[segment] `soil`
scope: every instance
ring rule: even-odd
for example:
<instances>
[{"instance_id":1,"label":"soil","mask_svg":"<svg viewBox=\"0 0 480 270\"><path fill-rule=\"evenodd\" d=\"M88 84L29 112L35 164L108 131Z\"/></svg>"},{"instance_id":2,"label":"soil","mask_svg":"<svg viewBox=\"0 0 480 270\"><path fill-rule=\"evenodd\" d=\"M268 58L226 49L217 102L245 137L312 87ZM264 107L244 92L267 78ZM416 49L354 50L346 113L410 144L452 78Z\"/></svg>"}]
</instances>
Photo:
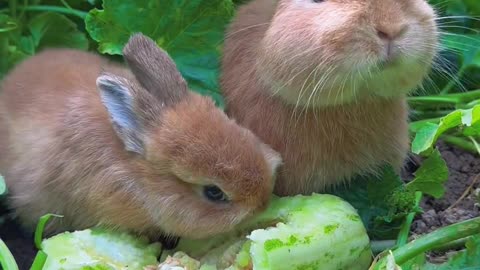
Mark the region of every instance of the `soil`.
<instances>
[{"instance_id":1,"label":"soil","mask_svg":"<svg viewBox=\"0 0 480 270\"><path fill-rule=\"evenodd\" d=\"M477 188L480 188L480 159L471 154L444 144L439 142L438 146L449 167L449 179L446 185L447 191L442 199L435 199L431 197L426 197L423 201L421 205L425 212L417 217L412 227L412 233L419 235L424 234L432 231L438 228L446 226L465 220L480 216L479 200ZM459 201L464 192L466 196Z\"/></svg>"},{"instance_id":2,"label":"soil","mask_svg":"<svg viewBox=\"0 0 480 270\"><path fill-rule=\"evenodd\" d=\"M442 156L446 161L449 168L449 178L446 184L446 192L444 197L440 199L436 199L432 197L426 196L421 204L424 213L417 216L412 226L411 233L411 240L436 229L450 225L459 222L480 216L480 158L471 154L440 142L437 146L441 152ZM444 262L457 253L458 249L438 252L431 252L427 254L427 260L432 263L439 264Z\"/></svg>"},{"instance_id":3,"label":"soil","mask_svg":"<svg viewBox=\"0 0 480 270\"><path fill-rule=\"evenodd\" d=\"M440 142L438 146L449 167L450 172L449 179L446 185L447 191L444 198L438 200L431 197L425 197L421 205L425 212L418 216L414 222L412 228L412 237L415 238L421 235L432 231L440 227L446 226L461 221L480 216L479 199L475 194L477 189L480 188L480 175L477 183L472 186L472 183L480 172L480 159L471 154L444 144ZM36 254L36 250L33 244L33 235L21 231L15 221L7 218L4 222L0 222L0 237L7 245L17 260L20 270L27 270L29 269ZM445 253L434 253L428 255L431 262L442 262L453 253L447 252ZM411 162L406 170L413 171L422 163L421 162ZM457 201L467 190L467 196L457 203Z\"/></svg>"}]
</instances>

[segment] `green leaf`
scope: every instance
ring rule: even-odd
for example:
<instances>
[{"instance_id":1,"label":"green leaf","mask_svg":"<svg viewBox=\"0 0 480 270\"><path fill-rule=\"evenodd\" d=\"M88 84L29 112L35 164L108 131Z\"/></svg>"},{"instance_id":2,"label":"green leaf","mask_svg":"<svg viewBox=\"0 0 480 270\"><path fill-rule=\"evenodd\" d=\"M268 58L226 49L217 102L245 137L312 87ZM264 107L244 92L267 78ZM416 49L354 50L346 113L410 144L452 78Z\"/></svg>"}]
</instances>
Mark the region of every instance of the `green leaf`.
<instances>
[{"instance_id":1,"label":"green leaf","mask_svg":"<svg viewBox=\"0 0 480 270\"><path fill-rule=\"evenodd\" d=\"M11 31L17 29L18 27L17 23L9 16L4 14L0 14L0 33L3 33Z\"/></svg>"},{"instance_id":2,"label":"green leaf","mask_svg":"<svg viewBox=\"0 0 480 270\"><path fill-rule=\"evenodd\" d=\"M80 49L84 50L88 49L88 41L85 33L78 31L76 24L66 17L57 13L43 13L34 17L28 24L28 28L30 32L34 47L38 51L48 47L63 47Z\"/></svg>"},{"instance_id":3,"label":"green leaf","mask_svg":"<svg viewBox=\"0 0 480 270\"><path fill-rule=\"evenodd\" d=\"M466 126L463 131L464 136L479 136L480 134L480 106L477 106L473 108L465 111L464 112L462 120L463 124L466 125Z\"/></svg>"},{"instance_id":4,"label":"green leaf","mask_svg":"<svg viewBox=\"0 0 480 270\"><path fill-rule=\"evenodd\" d=\"M6 194L7 192L7 187L4 179L2 175L0 175L0 196L2 196Z\"/></svg>"},{"instance_id":5,"label":"green leaf","mask_svg":"<svg viewBox=\"0 0 480 270\"><path fill-rule=\"evenodd\" d=\"M417 213L421 211L415 202L416 201L415 194L418 191L431 195L437 198L443 196L445 190L443 186L448 177L448 169L445 162L437 150L432 152L431 156L425 160L421 167L415 173L415 179L406 185L390 166L386 166L378 175L373 175L361 176L354 179L349 187L335 190L329 192L346 200L356 208L370 235L374 239L391 239L396 236L406 216L411 213Z\"/></svg>"},{"instance_id":6,"label":"green leaf","mask_svg":"<svg viewBox=\"0 0 480 270\"><path fill-rule=\"evenodd\" d=\"M448 179L449 174L447 165L445 161L438 150L435 150L423 163L421 167L415 172L415 176L414 180L410 182L406 185L408 190L413 192L418 191L428 194L438 199L444 196L445 190L444 184Z\"/></svg>"},{"instance_id":7,"label":"green leaf","mask_svg":"<svg viewBox=\"0 0 480 270\"><path fill-rule=\"evenodd\" d=\"M467 34L459 35L451 34L447 34L442 37L442 44L446 47L452 50L461 52L462 65L466 67L471 66L480 66L480 35L476 34Z\"/></svg>"},{"instance_id":8,"label":"green leaf","mask_svg":"<svg viewBox=\"0 0 480 270\"><path fill-rule=\"evenodd\" d=\"M434 145L436 141L439 128L439 125L434 123L428 122L422 124L421 128L417 131L414 139L412 143L412 152L418 154L419 154L428 150Z\"/></svg>"},{"instance_id":9,"label":"green leaf","mask_svg":"<svg viewBox=\"0 0 480 270\"><path fill-rule=\"evenodd\" d=\"M462 2L466 5L466 9L470 15L476 16L480 15L480 5L478 1L476 0L463 0Z\"/></svg>"},{"instance_id":10,"label":"green leaf","mask_svg":"<svg viewBox=\"0 0 480 270\"><path fill-rule=\"evenodd\" d=\"M461 15L465 15L467 12L467 8L463 0L457 1L451 1L445 2L445 0L428 0L429 3L442 11L443 11L444 15L450 16Z\"/></svg>"},{"instance_id":11,"label":"green leaf","mask_svg":"<svg viewBox=\"0 0 480 270\"><path fill-rule=\"evenodd\" d=\"M466 128L465 130L466 134L475 135L480 134L480 105L478 105L468 110L457 110L447 115L441 119L439 123L425 122L420 125L415 127L418 130L412 143L412 152L416 154L429 155L433 151L433 147L441 135L455 128Z\"/></svg>"},{"instance_id":12,"label":"green leaf","mask_svg":"<svg viewBox=\"0 0 480 270\"><path fill-rule=\"evenodd\" d=\"M218 84L219 62L221 47L224 36L225 27L233 15L234 11L234 6L231 0L193 0L189 1L183 0L173 1L165 0L161 1L153 0L124 1L119 0L103 0L103 10L91 10L85 20L87 29L93 39L99 42L99 52L106 54L121 54L123 48L132 33L140 32L152 38L161 47L167 51L174 60L182 74L189 83L190 88L202 94L211 96L219 106L223 106L223 101Z\"/></svg>"},{"instance_id":13,"label":"green leaf","mask_svg":"<svg viewBox=\"0 0 480 270\"><path fill-rule=\"evenodd\" d=\"M48 221L51 217L61 217L63 216L52 214L46 214L40 218L35 231L34 238L36 248L40 250L42 249L42 243L43 233L46 225Z\"/></svg>"},{"instance_id":14,"label":"green leaf","mask_svg":"<svg viewBox=\"0 0 480 270\"><path fill-rule=\"evenodd\" d=\"M88 49L89 44L86 34L80 31L75 23L68 18L57 13L46 12L33 16L31 20L26 20L22 21L22 27L17 27L6 33L0 33L0 78L4 76L13 66L24 59L37 53L41 50L46 48L57 47L72 48L84 50ZM0 13L0 24L4 21L9 21L11 25L20 23L6 17Z\"/></svg>"},{"instance_id":15,"label":"green leaf","mask_svg":"<svg viewBox=\"0 0 480 270\"><path fill-rule=\"evenodd\" d=\"M4 242L0 238L0 263L1 269L8 270L18 270L18 266L12 254Z\"/></svg>"},{"instance_id":16,"label":"green leaf","mask_svg":"<svg viewBox=\"0 0 480 270\"><path fill-rule=\"evenodd\" d=\"M18 27L17 23L9 16L4 14L0 14L0 80L6 72L7 72L11 65L11 61L12 55L11 57L10 42L10 37L12 34L12 32L16 32Z\"/></svg>"},{"instance_id":17,"label":"green leaf","mask_svg":"<svg viewBox=\"0 0 480 270\"><path fill-rule=\"evenodd\" d=\"M391 239L397 235L404 218L408 213L414 210L415 202L415 196L404 189L403 182L390 166L386 166L378 175L370 175L360 176L354 179L348 187L326 191L340 197L347 201L356 208L371 238L376 239Z\"/></svg>"}]
</instances>

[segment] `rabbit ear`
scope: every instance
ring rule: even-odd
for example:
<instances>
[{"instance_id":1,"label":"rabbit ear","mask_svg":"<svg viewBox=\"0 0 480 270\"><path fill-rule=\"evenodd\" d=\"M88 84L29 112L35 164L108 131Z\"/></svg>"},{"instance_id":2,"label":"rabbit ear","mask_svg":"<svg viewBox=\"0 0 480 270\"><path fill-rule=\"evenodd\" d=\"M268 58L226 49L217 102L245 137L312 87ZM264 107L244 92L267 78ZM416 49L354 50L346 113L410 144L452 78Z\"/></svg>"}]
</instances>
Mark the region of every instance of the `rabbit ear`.
<instances>
[{"instance_id":1,"label":"rabbit ear","mask_svg":"<svg viewBox=\"0 0 480 270\"><path fill-rule=\"evenodd\" d=\"M132 89L132 87L126 79L113 75L104 73L98 77L96 82L98 90L100 91L101 100L104 106L106 107L115 131L117 135L124 143L126 150L140 154L144 154L144 148L142 138L142 128L139 117L135 112L134 107L134 99Z\"/></svg>"},{"instance_id":2,"label":"rabbit ear","mask_svg":"<svg viewBox=\"0 0 480 270\"><path fill-rule=\"evenodd\" d=\"M260 149L264 155L265 158L270 169L270 173L273 175L277 175L278 169L283 163L283 161L281 155L270 147L270 146L263 143L260 143Z\"/></svg>"},{"instance_id":3,"label":"rabbit ear","mask_svg":"<svg viewBox=\"0 0 480 270\"><path fill-rule=\"evenodd\" d=\"M144 88L166 105L174 104L183 98L188 94L188 88L187 84L177 68L174 62L167 53L163 50L151 39L141 34L134 34L129 40L123 51L123 55L125 60L138 81Z\"/></svg>"}]
</instances>

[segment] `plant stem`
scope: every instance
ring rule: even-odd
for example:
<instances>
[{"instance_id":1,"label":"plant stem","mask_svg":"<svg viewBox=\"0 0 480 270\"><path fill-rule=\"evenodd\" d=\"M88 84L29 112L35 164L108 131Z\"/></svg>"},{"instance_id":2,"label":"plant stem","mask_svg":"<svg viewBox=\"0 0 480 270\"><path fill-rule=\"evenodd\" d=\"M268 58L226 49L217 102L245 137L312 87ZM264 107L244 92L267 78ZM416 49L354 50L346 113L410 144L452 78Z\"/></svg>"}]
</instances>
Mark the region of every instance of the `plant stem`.
<instances>
[{"instance_id":1,"label":"plant stem","mask_svg":"<svg viewBox=\"0 0 480 270\"><path fill-rule=\"evenodd\" d=\"M465 237L465 238L460 239L447 243L443 245L437 246L431 250L434 251L443 252L459 248L464 247L469 237Z\"/></svg>"},{"instance_id":2,"label":"plant stem","mask_svg":"<svg viewBox=\"0 0 480 270\"><path fill-rule=\"evenodd\" d=\"M22 21L24 18L25 14L25 10L23 9L22 9L20 14L19 17L19 21ZM28 5L28 0L24 0L23 2L23 6L28 6L29 4Z\"/></svg>"},{"instance_id":3,"label":"plant stem","mask_svg":"<svg viewBox=\"0 0 480 270\"><path fill-rule=\"evenodd\" d=\"M468 103L472 101L480 99L480 90L466 91L468 92L459 93L445 94L428 96L408 97L408 101L410 105L414 107L419 106L435 106L448 105L452 106L455 105L459 106L463 103Z\"/></svg>"},{"instance_id":4,"label":"plant stem","mask_svg":"<svg viewBox=\"0 0 480 270\"><path fill-rule=\"evenodd\" d=\"M447 94L452 90L456 83L460 83L460 80L463 76L466 70L467 66L465 65L463 65L458 71L457 73L449 82L441 92L441 94Z\"/></svg>"},{"instance_id":5,"label":"plant stem","mask_svg":"<svg viewBox=\"0 0 480 270\"><path fill-rule=\"evenodd\" d=\"M465 139L457 137L450 135L442 135L441 138L447 143L458 147L462 149L470 152L476 154L478 153L475 145L469 141Z\"/></svg>"},{"instance_id":6,"label":"plant stem","mask_svg":"<svg viewBox=\"0 0 480 270\"><path fill-rule=\"evenodd\" d=\"M8 248L4 242L0 238L0 265L2 269L9 270L18 270L18 266L13 256Z\"/></svg>"},{"instance_id":7,"label":"plant stem","mask_svg":"<svg viewBox=\"0 0 480 270\"><path fill-rule=\"evenodd\" d=\"M74 9L65 1L67 0L60 0L65 7L69 9Z\"/></svg>"},{"instance_id":8,"label":"plant stem","mask_svg":"<svg viewBox=\"0 0 480 270\"><path fill-rule=\"evenodd\" d=\"M60 215L50 214L46 214L40 218L35 231L34 236L34 242L37 249L41 250L42 247L41 246L43 238L43 233L48 221L52 217L64 217Z\"/></svg>"},{"instance_id":9,"label":"plant stem","mask_svg":"<svg viewBox=\"0 0 480 270\"><path fill-rule=\"evenodd\" d=\"M476 149L478 155L479 154L480 156L480 146L478 142L471 136L469 136L469 138L472 142Z\"/></svg>"},{"instance_id":10,"label":"plant stem","mask_svg":"<svg viewBox=\"0 0 480 270\"><path fill-rule=\"evenodd\" d=\"M449 114L455 110L430 110L426 111L416 110L412 110L411 113L411 117L415 119L422 119L420 120L433 118L435 119L437 118L439 119Z\"/></svg>"},{"instance_id":11,"label":"plant stem","mask_svg":"<svg viewBox=\"0 0 480 270\"><path fill-rule=\"evenodd\" d=\"M466 91L468 92L457 93L453 93L444 95L442 96L453 98L460 98L462 103L463 102L464 102L480 98L480 89L475 89L477 90Z\"/></svg>"},{"instance_id":12,"label":"plant stem","mask_svg":"<svg viewBox=\"0 0 480 270\"><path fill-rule=\"evenodd\" d=\"M31 270L42 270L45 263L47 259L47 254L41 250L39 250L34 260L30 269Z\"/></svg>"},{"instance_id":13,"label":"plant stem","mask_svg":"<svg viewBox=\"0 0 480 270\"><path fill-rule=\"evenodd\" d=\"M11 13L11 15L15 20L16 18L17 8L16 1L17 0L9 0L9 9Z\"/></svg>"},{"instance_id":14,"label":"plant stem","mask_svg":"<svg viewBox=\"0 0 480 270\"><path fill-rule=\"evenodd\" d=\"M417 256L436 247L442 246L454 241L480 233L480 217L476 218L441 228L435 231L413 241L393 251L396 263L399 265L403 264ZM378 270L381 269L385 269L386 261L387 257L384 257L376 264L374 269Z\"/></svg>"},{"instance_id":15,"label":"plant stem","mask_svg":"<svg viewBox=\"0 0 480 270\"><path fill-rule=\"evenodd\" d=\"M8 67L8 62L6 58L7 58L8 54L8 50L9 40L6 33L0 33L0 54L2 57L3 58L0 62L0 74L6 72ZM1 78L1 74L0 76Z\"/></svg>"},{"instance_id":16,"label":"plant stem","mask_svg":"<svg viewBox=\"0 0 480 270\"><path fill-rule=\"evenodd\" d=\"M407 215L407 216L405 221L402 226L396 243L398 248L399 247L403 246L408 243L408 239L410 232L411 226L415 217L416 213L412 212ZM415 207L418 207L423 196L422 192L418 191L416 192L415 193Z\"/></svg>"},{"instance_id":17,"label":"plant stem","mask_svg":"<svg viewBox=\"0 0 480 270\"><path fill-rule=\"evenodd\" d=\"M419 254L429 250L432 248L447 244L453 241L467 237L476 234L480 233L480 217L472 219L442 228L416 240L393 252L397 263L401 264L405 262Z\"/></svg>"},{"instance_id":18,"label":"plant stem","mask_svg":"<svg viewBox=\"0 0 480 270\"><path fill-rule=\"evenodd\" d=\"M461 109L465 109L474 108L472 107L476 106L480 104L480 98L476 100L474 100L466 104L465 103L465 107L461 106L458 107Z\"/></svg>"},{"instance_id":19,"label":"plant stem","mask_svg":"<svg viewBox=\"0 0 480 270\"><path fill-rule=\"evenodd\" d=\"M375 255L376 255L386 250L390 250L396 247L396 241L394 240L380 240L378 241L373 241L370 243L372 251Z\"/></svg>"},{"instance_id":20,"label":"plant stem","mask_svg":"<svg viewBox=\"0 0 480 270\"><path fill-rule=\"evenodd\" d=\"M459 102L461 100L457 97L452 97L437 95L433 95L431 96L427 96L409 97L408 100L409 104L414 106L417 105L426 105L424 104L431 105L441 105L445 104L446 105L454 105Z\"/></svg>"},{"instance_id":21,"label":"plant stem","mask_svg":"<svg viewBox=\"0 0 480 270\"><path fill-rule=\"evenodd\" d=\"M74 9L70 9L65 7L56 6L44 5L30 5L32 6L28 6L24 7L25 6L17 7L23 11L40 11L53 12L62 13L67 15L71 15L84 19L88 13L89 12L86 12ZM2 9L4 10L0 10L0 14L1 13L9 10L7 9Z\"/></svg>"}]
</instances>

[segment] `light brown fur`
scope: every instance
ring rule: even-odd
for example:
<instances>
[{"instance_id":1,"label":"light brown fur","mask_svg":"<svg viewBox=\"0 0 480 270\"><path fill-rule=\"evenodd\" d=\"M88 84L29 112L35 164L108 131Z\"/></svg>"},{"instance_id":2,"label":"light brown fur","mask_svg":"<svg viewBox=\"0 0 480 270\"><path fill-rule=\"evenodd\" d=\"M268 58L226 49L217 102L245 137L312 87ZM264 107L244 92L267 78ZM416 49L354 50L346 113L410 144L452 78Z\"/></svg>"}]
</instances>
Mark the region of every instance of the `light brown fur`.
<instances>
[{"instance_id":1,"label":"light brown fur","mask_svg":"<svg viewBox=\"0 0 480 270\"><path fill-rule=\"evenodd\" d=\"M284 164L278 175L275 193L285 195L323 191L327 187L347 181L357 174L374 172L383 164L391 164L399 171L406 156L409 143L408 132L406 95L421 83L428 72L436 52L437 38L434 12L424 0L327 0L321 3L315 3L311 0L254 0L239 9L235 18L227 31L222 64L222 88L226 97L227 114L251 130L265 142L281 153ZM393 40L392 54L388 54L386 47L389 38Z\"/></svg>"},{"instance_id":2,"label":"light brown fur","mask_svg":"<svg viewBox=\"0 0 480 270\"><path fill-rule=\"evenodd\" d=\"M32 229L42 214L53 213L65 216L49 224L48 233L92 227L98 225L124 229L158 238L162 234L195 238L199 238L230 230L239 222L265 208L272 191L274 171L280 162L279 155L260 141L249 131L239 126L216 107L211 99L191 92L170 58L148 38L138 35L131 39L123 53L133 73L122 66L111 63L97 55L68 49L46 50L18 65L5 79L1 85L0 108L5 108L0 113L0 170L7 182L13 208L23 224ZM96 86L96 80L98 87L123 86L133 98L133 112L139 120L138 129L131 131L121 129L109 114ZM213 203L202 196L202 185L218 185L230 199L228 203ZM140 138L142 145L128 144Z\"/></svg>"}]
</instances>

